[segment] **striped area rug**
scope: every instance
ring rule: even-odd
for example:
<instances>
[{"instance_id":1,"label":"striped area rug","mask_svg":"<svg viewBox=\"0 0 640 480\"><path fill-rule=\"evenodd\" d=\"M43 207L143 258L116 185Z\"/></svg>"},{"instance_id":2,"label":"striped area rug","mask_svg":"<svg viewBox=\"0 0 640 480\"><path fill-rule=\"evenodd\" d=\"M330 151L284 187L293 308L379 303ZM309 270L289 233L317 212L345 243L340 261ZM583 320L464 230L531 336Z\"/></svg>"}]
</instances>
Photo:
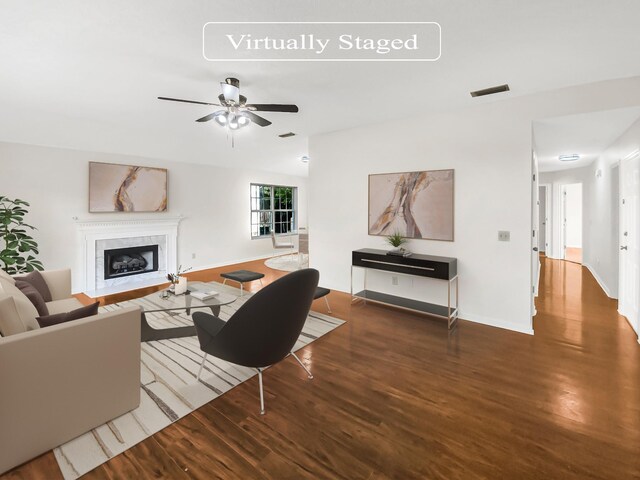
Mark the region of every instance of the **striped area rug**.
<instances>
[{"instance_id":1,"label":"striped area rug","mask_svg":"<svg viewBox=\"0 0 640 480\"><path fill-rule=\"evenodd\" d=\"M202 356L196 336L141 343L141 402L138 408L54 449L54 455L66 480L75 479L126 450L255 375L254 370L236 365L208 356L200 382L195 380ZM343 324L343 320L311 311L294 351L301 348ZM192 320L185 314L156 313L147 315L148 323L155 328L190 325ZM232 304L221 307L220 317L227 320L251 295L246 293ZM103 307L100 311L108 311L126 306L143 304L144 299L137 299ZM239 295L240 291L233 287L211 282L212 290ZM256 389L256 411L259 405L258 394Z\"/></svg>"}]
</instances>

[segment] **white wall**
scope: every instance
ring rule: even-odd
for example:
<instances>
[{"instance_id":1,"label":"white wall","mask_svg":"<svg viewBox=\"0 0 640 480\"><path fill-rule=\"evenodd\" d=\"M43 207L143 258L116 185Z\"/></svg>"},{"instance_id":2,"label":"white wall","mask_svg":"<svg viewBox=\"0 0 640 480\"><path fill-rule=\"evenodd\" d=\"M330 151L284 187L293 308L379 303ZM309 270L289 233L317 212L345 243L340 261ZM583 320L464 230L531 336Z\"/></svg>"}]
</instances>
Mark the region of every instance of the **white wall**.
<instances>
[{"instance_id":1,"label":"white wall","mask_svg":"<svg viewBox=\"0 0 640 480\"><path fill-rule=\"evenodd\" d=\"M582 183L574 183L565 186L566 197L565 208L566 227L565 236L565 246L571 248L582 248L583 210Z\"/></svg>"},{"instance_id":2,"label":"white wall","mask_svg":"<svg viewBox=\"0 0 640 480\"><path fill-rule=\"evenodd\" d=\"M311 224L310 249L312 266L320 269L324 284L331 288L348 291L352 250L365 247L385 248L383 238L367 235L367 177L373 173L455 168L455 242L411 241L408 247L415 252L458 257L460 278L461 318L524 332L531 333L531 181L532 121L536 119L640 104L640 78L636 78L586 85L491 103L481 102L477 107L445 113L425 113L419 117L314 136L310 140L309 216ZM402 294L416 298L424 296L425 284L416 280L394 288ZM511 231L511 242L497 242L497 230ZM387 289L394 292L387 280Z\"/></svg>"},{"instance_id":3,"label":"white wall","mask_svg":"<svg viewBox=\"0 0 640 480\"><path fill-rule=\"evenodd\" d=\"M604 151L602 155L591 165L592 192L589 205L592 220L586 233L590 239L590 248L585 252L584 263L596 274L608 295L614 298L618 298L619 246L619 169L618 162L632 152L640 148L640 120L638 120L624 133ZM601 170L601 177L595 178L596 170Z\"/></svg>"},{"instance_id":4,"label":"white wall","mask_svg":"<svg viewBox=\"0 0 640 480\"><path fill-rule=\"evenodd\" d=\"M24 199L32 203L27 221L39 229L34 235L40 246L40 258L47 269L73 267L78 278L76 231L74 217L84 220L98 219L151 218L181 214L184 218L179 227L178 250L178 262L184 266L192 266L196 269L220 265L269 256L272 252L271 239L250 240L250 199L249 186L251 182L274 183L299 187L299 226L307 225L307 178L241 169L233 169L183 163L137 157L7 143L0 143L0 195ZM118 163L161 167L169 169L168 213L154 213L88 214L88 165L89 161Z\"/></svg>"}]
</instances>

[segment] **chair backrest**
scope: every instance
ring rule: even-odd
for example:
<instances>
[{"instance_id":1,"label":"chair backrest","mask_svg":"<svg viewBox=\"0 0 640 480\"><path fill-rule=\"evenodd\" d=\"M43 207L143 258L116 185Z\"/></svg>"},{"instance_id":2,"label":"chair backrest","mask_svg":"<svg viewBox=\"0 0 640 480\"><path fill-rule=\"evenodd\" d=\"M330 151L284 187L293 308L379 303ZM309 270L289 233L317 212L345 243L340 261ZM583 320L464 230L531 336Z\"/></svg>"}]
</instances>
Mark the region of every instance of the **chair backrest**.
<instances>
[{"instance_id":1,"label":"chair backrest","mask_svg":"<svg viewBox=\"0 0 640 480\"><path fill-rule=\"evenodd\" d=\"M250 367L265 367L278 362L290 353L301 332L308 315L319 279L319 272L314 269L303 269L288 274L265 287L250 298L227 322L217 335L211 339L210 349L203 346L203 350L233 363Z\"/></svg>"}]
</instances>

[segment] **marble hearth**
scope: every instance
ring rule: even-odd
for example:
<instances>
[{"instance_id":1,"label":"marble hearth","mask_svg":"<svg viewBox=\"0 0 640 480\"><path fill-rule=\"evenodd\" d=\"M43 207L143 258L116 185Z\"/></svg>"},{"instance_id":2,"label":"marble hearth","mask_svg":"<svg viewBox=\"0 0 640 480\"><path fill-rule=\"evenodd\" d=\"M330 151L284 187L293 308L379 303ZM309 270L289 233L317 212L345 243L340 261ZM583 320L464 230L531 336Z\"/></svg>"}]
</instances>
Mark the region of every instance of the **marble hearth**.
<instances>
[{"instance_id":1,"label":"marble hearth","mask_svg":"<svg viewBox=\"0 0 640 480\"><path fill-rule=\"evenodd\" d=\"M77 226L79 239L80 261L78 289L91 297L98 297L106 295L159 284L166 282L166 274L177 270L177 246L178 226L182 217L164 217L155 219L88 221L78 221ZM106 279L104 273L104 252L108 249L143 246L158 245L158 270L137 275Z\"/></svg>"}]
</instances>

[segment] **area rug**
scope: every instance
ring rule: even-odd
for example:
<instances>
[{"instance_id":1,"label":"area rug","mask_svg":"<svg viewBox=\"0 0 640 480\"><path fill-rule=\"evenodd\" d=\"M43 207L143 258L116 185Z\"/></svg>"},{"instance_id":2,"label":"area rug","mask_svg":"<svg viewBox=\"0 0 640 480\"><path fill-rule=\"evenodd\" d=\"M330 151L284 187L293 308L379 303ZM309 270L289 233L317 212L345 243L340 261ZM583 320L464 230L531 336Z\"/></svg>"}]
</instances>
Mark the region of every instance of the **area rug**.
<instances>
[{"instance_id":1,"label":"area rug","mask_svg":"<svg viewBox=\"0 0 640 480\"><path fill-rule=\"evenodd\" d=\"M141 343L141 402L138 408L54 449L54 454L65 479L75 479L100 465L257 374L254 370L236 365L208 356L200 383L195 379L202 356L196 336ZM343 320L311 311L294 349L296 351L343 324ZM191 319L186 313L173 316L166 313L147 314L150 325L156 328L192 325ZM251 295L246 293L232 304L221 307L220 317L227 320ZM137 299L100 308L103 312L133 305L142 305L143 299ZM240 291L233 287L212 282L212 289L239 296ZM258 393L256 389L256 412L259 404Z\"/></svg>"},{"instance_id":2,"label":"area rug","mask_svg":"<svg viewBox=\"0 0 640 480\"><path fill-rule=\"evenodd\" d=\"M284 255L270 258L264 262L266 266L273 269L290 272L304 268L307 268L309 264L309 259L308 254L301 253L300 256L300 260L298 260L298 254L288 255Z\"/></svg>"}]
</instances>

